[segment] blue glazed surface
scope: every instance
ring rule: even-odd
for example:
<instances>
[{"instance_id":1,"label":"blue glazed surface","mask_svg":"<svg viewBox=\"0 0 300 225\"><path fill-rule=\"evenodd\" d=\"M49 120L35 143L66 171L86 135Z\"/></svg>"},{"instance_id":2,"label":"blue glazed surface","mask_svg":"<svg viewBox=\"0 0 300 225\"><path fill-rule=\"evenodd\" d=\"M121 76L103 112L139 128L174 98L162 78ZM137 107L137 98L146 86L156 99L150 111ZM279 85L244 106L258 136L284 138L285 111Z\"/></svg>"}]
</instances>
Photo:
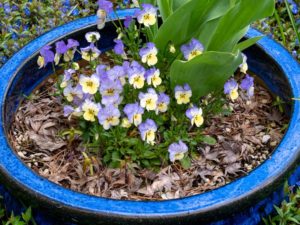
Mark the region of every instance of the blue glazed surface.
<instances>
[{"instance_id":1,"label":"blue glazed surface","mask_svg":"<svg viewBox=\"0 0 300 225\"><path fill-rule=\"evenodd\" d=\"M59 207L61 205L110 217L127 217L147 219L152 218L169 218L192 215L211 211L213 209L237 202L245 198L251 193L259 193L260 197L265 188L270 188L270 184L283 175L290 166L299 160L300 142L296 141L300 139L300 123L299 102L295 101L293 107L293 111L290 125L286 134L274 153L271 158L245 177L237 180L225 186L210 192L182 199L157 202L146 202L124 201L101 198L90 196L65 189L37 175L24 165L10 148L5 136L5 122L9 121L2 112L0 119L1 126L0 133L0 169L12 178L13 182L20 184L25 188L32 191L36 195L54 202ZM3 113L7 94L7 98L11 98L11 92L8 88L9 82L13 86L15 81L11 80L14 75L16 80L21 73L20 66L27 64L29 56L37 54L40 48L47 44L51 44L65 35L90 26L94 25L97 18L92 16L75 21L57 28L34 40L12 57L0 70L0 100ZM282 46L265 36L258 44L262 49L276 61L281 69L286 75L292 92L292 96L300 97L300 69L299 65ZM266 83L275 93L282 94L280 89L276 85L276 76L273 83L270 78L271 74L266 74ZM119 11L120 18L132 14L133 10ZM258 31L251 29L246 36L250 37L261 35ZM250 61L250 66L251 70L259 74L262 67L252 67ZM41 75L40 81L50 72ZM16 108L12 107L8 110L13 110ZM33 89L28 89L28 94Z\"/></svg>"}]
</instances>

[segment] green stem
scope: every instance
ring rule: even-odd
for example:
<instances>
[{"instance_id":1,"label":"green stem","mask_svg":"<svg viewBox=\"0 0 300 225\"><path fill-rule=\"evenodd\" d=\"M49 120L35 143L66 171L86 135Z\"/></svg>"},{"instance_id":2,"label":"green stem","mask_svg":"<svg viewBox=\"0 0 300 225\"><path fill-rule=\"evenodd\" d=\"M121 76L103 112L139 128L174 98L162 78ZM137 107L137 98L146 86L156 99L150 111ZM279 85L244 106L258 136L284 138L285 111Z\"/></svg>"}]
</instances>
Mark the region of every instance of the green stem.
<instances>
[{"instance_id":1,"label":"green stem","mask_svg":"<svg viewBox=\"0 0 300 225\"><path fill-rule=\"evenodd\" d=\"M288 4L287 0L283 0L285 1L285 3L288 13L289 17L293 27L294 31L295 32L298 39L300 42L300 33L298 31L295 21L294 16L292 14L289 3Z\"/></svg>"},{"instance_id":2,"label":"green stem","mask_svg":"<svg viewBox=\"0 0 300 225\"><path fill-rule=\"evenodd\" d=\"M282 23L279 15L277 9L276 9L274 13L274 16L278 24L281 35L282 40L284 45L286 45L286 40L284 32Z\"/></svg>"}]
</instances>

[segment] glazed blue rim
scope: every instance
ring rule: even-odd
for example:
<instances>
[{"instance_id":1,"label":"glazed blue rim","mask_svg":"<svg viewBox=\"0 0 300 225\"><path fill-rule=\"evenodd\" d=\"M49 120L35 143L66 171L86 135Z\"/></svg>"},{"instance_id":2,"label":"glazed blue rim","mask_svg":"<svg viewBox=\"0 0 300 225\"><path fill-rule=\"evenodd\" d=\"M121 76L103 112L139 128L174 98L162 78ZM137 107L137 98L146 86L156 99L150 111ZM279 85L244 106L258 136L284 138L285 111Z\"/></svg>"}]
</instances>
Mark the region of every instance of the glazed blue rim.
<instances>
[{"instance_id":1,"label":"glazed blue rim","mask_svg":"<svg viewBox=\"0 0 300 225\"><path fill-rule=\"evenodd\" d=\"M97 20L96 16L85 17L56 28L34 40L27 45L13 56L0 70L0 100L2 113L0 117L1 128L0 131L0 167L3 172L13 178L15 183L48 200L69 208L74 208L83 211L112 216L133 216L137 218L168 217L206 212L211 209L226 205L243 199L250 193L256 193L262 188L267 187L278 177L282 176L291 163L295 163L299 156L300 146L300 121L300 101L295 101L293 107L293 112L288 130L279 145L270 158L248 175L229 184L209 192L189 197L179 199L163 201L142 201L116 200L92 196L76 192L66 189L43 178L35 173L22 162L10 147L6 137L3 121L4 121L4 108L6 96L9 85L20 69L32 55L36 55L44 45L53 43L62 37L68 34L73 33L81 29L94 26ZM286 49L268 37L264 37L258 43L259 47L261 48L277 62L289 80L293 96L300 97L300 66L293 58ZM133 15L134 11L133 9L119 11L117 14L121 19L126 16ZM249 38L262 35L258 30L250 29L246 36ZM111 19L116 19L116 15L111 15Z\"/></svg>"}]
</instances>

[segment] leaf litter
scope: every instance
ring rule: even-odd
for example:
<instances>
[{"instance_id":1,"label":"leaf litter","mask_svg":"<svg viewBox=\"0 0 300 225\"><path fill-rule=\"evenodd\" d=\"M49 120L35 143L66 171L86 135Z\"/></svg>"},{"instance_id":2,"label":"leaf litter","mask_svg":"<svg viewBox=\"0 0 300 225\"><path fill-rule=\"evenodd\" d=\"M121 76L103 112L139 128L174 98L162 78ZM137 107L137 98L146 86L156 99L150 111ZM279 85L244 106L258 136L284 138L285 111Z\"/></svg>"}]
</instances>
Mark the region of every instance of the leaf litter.
<instances>
[{"instance_id":1,"label":"leaf litter","mask_svg":"<svg viewBox=\"0 0 300 225\"><path fill-rule=\"evenodd\" d=\"M99 160L93 160L94 172L92 176L84 166L84 159L82 155L83 148L78 137L71 144L60 134L62 130L73 127L75 122L64 117L59 97L54 96L54 80L51 78L34 93L34 98L24 100L16 113L10 130L9 137L11 144L19 156L30 168L43 177L61 186L80 192L92 195L116 199L145 200L159 200L174 199L194 195L218 188L246 175L271 156L272 152L280 141L284 134L283 126L288 123L288 119L276 108L272 106L273 99L270 93L262 86L256 84L256 92L252 101L248 101L242 94L234 103L229 103L234 112L227 116L214 116L208 119L204 133L216 138L217 142L214 146L201 143L198 147L199 157L192 160L192 166L188 169L184 169L177 163L164 168L157 172L141 168L135 164L119 169L106 168Z\"/></svg>"}]
</instances>

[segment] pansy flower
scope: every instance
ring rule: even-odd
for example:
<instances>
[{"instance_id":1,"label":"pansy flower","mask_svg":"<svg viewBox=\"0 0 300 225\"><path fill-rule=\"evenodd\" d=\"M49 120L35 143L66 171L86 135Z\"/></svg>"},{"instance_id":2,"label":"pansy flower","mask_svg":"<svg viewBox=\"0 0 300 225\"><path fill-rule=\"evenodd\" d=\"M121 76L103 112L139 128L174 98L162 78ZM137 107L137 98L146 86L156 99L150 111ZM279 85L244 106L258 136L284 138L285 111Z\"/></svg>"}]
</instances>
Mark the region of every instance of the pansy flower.
<instances>
[{"instance_id":1,"label":"pansy flower","mask_svg":"<svg viewBox=\"0 0 300 225\"><path fill-rule=\"evenodd\" d=\"M82 106L83 116L86 121L89 121L94 122L96 119L98 114L101 109L101 105L94 102L88 99L86 99Z\"/></svg>"},{"instance_id":2,"label":"pansy flower","mask_svg":"<svg viewBox=\"0 0 300 225\"><path fill-rule=\"evenodd\" d=\"M241 89L246 91L249 98L251 98L254 94L254 78L250 76L247 74L245 78L242 80L240 85Z\"/></svg>"},{"instance_id":3,"label":"pansy flower","mask_svg":"<svg viewBox=\"0 0 300 225\"><path fill-rule=\"evenodd\" d=\"M142 121L142 116L144 112L144 109L137 103L133 103L135 104L127 104L124 108L124 112L126 115L130 123L135 125L136 126L140 125Z\"/></svg>"},{"instance_id":4,"label":"pansy flower","mask_svg":"<svg viewBox=\"0 0 300 225\"><path fill-rule=\"evenodd\" d=\"M139 8L140 7L139 2L138 0L132 0L132 3L134 7Z\"/></svg>"},{"instance_id":5,"label":"pansy flower","mask_svg":"<svg viewBox=\"0 0 300 225\"><path fill-rule=\"evenodd\" d=\"M68 102L73 102L73 101L77 103L84 97L83 90L82 92L82 87L79 85L75 86L77 87L72 87L72 85L70 84L65 87L67 88L64 88L63 93L66 98Z\"/></svg>"},{"instance_id":6,"label":"pansy flower","mask_svg":"<svg viewBox=\"0 0 300 225\"><path fill-rule=\"evenodd\" d=\"M143 123L141 123L138 127L139 130L141 135L141 139L147 143L153 145L155 144L155 134L157 130L157 126L155 122L153 120L149 119L148 119Z\"/></svg>"},{"instance_id":7,"label":"pansy flower","mask_svg":"<svg viewBox=\"0 0 300 225\"><path fill-rule=\"evenodd\" d=\"M82 116L83 112L82 111L82 106L80 106L76 108L73 108L75 107L69 105L65 105L63 110L64 112L64 116L67 117L72 116L70 115L78 117Z\"/></svg>"},{"instance_id":8,"label":"pansy flower","mask_svg":"<svg viewBox=\"0 0 300 225\"><path fill-rule=\"evenodd\" d=\"M115 79L117 80L111 80L107 78L102 80L100 88L100 92L102 96L102 100L101 103L105 105L109 105L118 103L119 102L118 100L120 97L121 92L122 94L123 88L123 87L120 81L121 80Z\"/></svg>"},{"instance_id":9,"label":"pansy flower","mask_svg":"<svg viewBox=\"0 0 300 225\"><path fill-rule=\"evenodd\" d=\"M89 77L81 75L79 81L79 83L82 87L83 92L89 94L93 95L97 92L100 85L99 77L95 74L94 74L90 77Z\"/></svg>"},{"instance_id":10,"label":"pansy flower","mask_svg":"<svg viewBox=\"0 0 300 225\"><path fill-rule=\"evenodd\" d=\"M135 62L132 62L131 66L128 71L128 80L131 85L136 89L140 89L144 87L145 79L145 69L141 65L134 61Z\"/></svg>"},{"instance_id":11,"label":"pansy flower","mask_svg":"<svg viewBox=\"0 0 300 225\"><path fill-rule=\"evenodd\" d=\"M147 64L149 66L153 66L158 62L157 55L158 51L154 43L153 43L150 42L146 44L146 47L142 48L139 53L142 62Z\"/></svg>"},{"instance_id":12,"label":"pansy flower","mask_svg":"<svg viewBox=\"0 0 300 225\"><path fill-rule=\"evenodd\" d=\"M192 39L190 43L187 44L182 46L181 49L181 50L183 54L185 59L189 61L196 57L197 56L203 53L204 49L203 45L196 39Z\"/></svg>"},{"instance_id":13,"label":"pansy flower","mask_svg":"<svg viewBox=\"0 0 300 225\"><path fill-rule=\"evenodd\" d=\"M97 28L100 30L104 28L106 22L106 18L107 14L105 10L99 8L97 11Z\"/></svg>"},{"instance_id":14,"label":"pansy flower","mask_svg":"<svg viewBox=\"0 0 300 225\"><path fill-rule=\"evenodd\" d=\"M173 143L169 146L168 150L169 154L169 157L170 161L174 163L177 160L182 160L184 157L184 155L187 151L188 153L188 148L186 144L180 140L178 143Z\"/></svg>"},{"instance_id":15,"label":"pansy flower","mask_svg":"<svg viewBox=\"0 0 300 225\"><path fill-rule=\"evenodd\" d=\"M128 77L128 74L130 70L131 66L129 61L124 61L122 65L125 77L129 78Z\"/></svg>"},{"instance_id":16,"label":"pansy flower","mask_svg":"<svg viewBox=\"0 0 300 225\"><path fill-rule=\"evenodd\" d=\"M230 99L233 101L237 99L239 95L238 92L238 83L233 79L231 79L227 81L224 86L224 94L229 95Z\"/></svg>"},{"instance_id":17,"label":"pansy flower","mask_svg":"<svg viewBox=\"0 0 300 225\"><path fill-rule=\"evenodd\" d=\"M113 41L117 44L114 46L114 50L115 54L122 56L126 55L125 54L124 48L124 44L122 40L120 39L116 39Z\"/></svg>"},{"instance_id":18,"label":"pansy flower","mask_svg":"<svg viewBox=\"0 0 300 225\"><path fill-rule=\"evenodd\" d=\"M248 67L247 60L247 56L246 55L242 53L243 62L242 63L239 67L241 72L245 74L247 73Z\"/></svg>"},{"instance_id":19,"label":"pansy flower","mask_svg":"<svg viewBox=\"0 0 300 225\"><path fill-rule=\"evenodd\" d=\"M125 28L129 28L133 21L133 18L130 16L126 16L124 20L124 26Z\"/></svg>"},{"instance_id":20,"label":"pansy flower","mask_svg":"<svg viewBox=\"0 0 300 225\"><path fill-rule=\"evenodd\" d=\"M99 8L100 9L104 10L107 14L113 11L113 3L111 1L107 0L98 0L98 4Z\"/></svg>"},{"instance_id":21,"label":"pansy flower","mask_svg":"<svg viewBox=\"0 0 300 225\"><path fill-rule=\"evenodd\" d=\"M38 64L40 68L45 67L48 63L52 63L54 60L55 56L52 50L51 51L51 46L47 46L49 45L45 46L40 50L40 56L38 57L37 64Z\"/></svg>"},{"instance_id":22,"label":"pansy flower","mask_svg":"<svg viewBox=\"0 0 300 225\"><path fill-rule=\"evenodd\" d=\"M135 14L137 18L137 21L141 24L142 24L147 27L151 26L155 24L157 20L157 8L150 4L142 4L142 10L136 10L136 12Z\"/></svg>"},{"instance_id":23,"label":"pansy flower","mask_svg":"<svg viewBox=\"0 0 300 225\"><path fill-rule=\"evenodd\" d=\"M190 101L191 96L192 98L192 92L190 86L188 84L184 84L184 86L176 86L175 89L175 97L177 101L177 104L181 105L182 104L188 104Z\"/></svg>"},{"instance_id":24,"label":"pansy flower","mask_svg":"<svg viewBox=\"0 0 300 225\"><path fill-rule=\"evenodd\" d=\"M74 75L75 71L76 70L70 69L66 70L65 69L63 79L60 85L61 88L65 88L68 84L68 83L70 80L72 76L73 73Z\"/></svg>"},{"instance_id":25,"label":"pansy flower","mask_svg":"<svg viewBox=\"0 0 300 225\"><path fill-rule=\"evenodd\" d=\"M65 117L69 117L75 110L74 107L73 107L69 105L65 105L63 111L64 111L64 115Z\"/></svg>"},{"instance_id":26,"label":"pansy flower","mask_svg":"<svg viewBox=\"0 0 300 225\"><path fill-rule=\"evenodd\" d=\"M97 22L97 27L99 30L104 28L106 20L107 15L113 11L113 3L111 1L105 0L98 0L99 9L97 11L97 15L98 19Z\"/></svg>"},{"instance_id":27,"label":"pansy flower","mask_svg":"<svg viewBox=\"0 0 300 225\"><path fill-rule=\"evenodd\" d=\"M96 69L96 73L100 80L101 82L101 77L105 76L108 68L106 65L101 64L97 66Z\"/></svg>"},{"instance_id":28,"label":"pansy flower","mask_svg":"<svg viewBox=\"0 0 300 225\"><path fill-rule=\"evenodd\" d=\"M155 88L161 84L162 83L162 79L160 77L160 73L159 69L153 68L152 68L147 71L146 72L145 76L147 80L148 85L151 85L152 84Z\"/></svg>"},{"instance_id":29,"label":"pansy flower","mask_svg":"<svg viewBox=\"0 0 300 225\"><path fill-rule=\"evenodd\" d=\"M140 103L141 107L145 108L147 111L156 110L157 106L158 96L154 89L153 88L149 88L147 91L147 93L139 93L139 95Z\"/></svg>"},{"instance_id":30,"label":"pansy flower","mask_svg":"<svg viewBox=\"0 0 300 225\"><path fill-rule=\"evenodd\" d=\"M189 108L186 112L186 116L191 120L191 124L196 126L199 127L203 124L204 120L202 115L203 113L201 108L193 107L191 108Z\"/></svg>"},{"instance_id":31,"label":"pansy flower","mask_svg":"<svg viewBox=\"0 0 300 225\"><path fill-rule=\"evenodd\" d=\"M120 121L120 114L121 116L119 109L112 105L108 105L100 110L98 114L98 118L99 122L103 127L106 130L110 129L112 126L116 126L119 125Z\"/></svg>"},{"instance_id":32,"label":"pansy flower","mask_svg":"<svg viewBox=\"0 0 300 225\"><path fill-rule=\"evenodd\" d=\"M119 80L123 86L125 85L126 81L126 75L124 69L124 67L122 66L116 65L106 72L108 78L112 80Z\"/></svg>"},{"instance_id":33,"label":"pansy flower","mask_svg":"<svg viewBox=\"0 0 300 225\"><path fill-rule=\"evenodd\" d=\"M86 37L87 42L92 43L93 43L97 42L100 38L100 34L97 32L89 32L85 34L85 39Z\"/></svg>"},{"instance_id":34,"label":"pansy flower","mask_svg":"<svg viewBox=\"0 0 300 225\"><path fill-rule=\"evenodd\" d=\"M67 52L68 48L64 41L59 41L55 43L56 49L56 51L54 61L57 66L60 60L61 56Z\"/></svg>"},{"instance_id":35,"label":"pansy flower","mask_svg":"<svg viewBox=\"0 0 300 225\"><path fill-rule=\"evenodd\" d=\"M68 49L64 54L64 61L67 62L72 61L74 57L75 52L78 46L79 46L79 42L73 39L68 39L67 42L67 49Z\"/></svg>"},{"instance_id":36,"label":"pansy flower","mask_svg":"<svg viewBox=\"0 0 300 225\"><path fill-rule=\"evenodd\" d=\"M132 124L130 123L127 117L126 117L124 118L123 118L121 123L121 127L126 128L130 128Z\"/></svg>"},{"instance_id":37,"label":"pansy flower","mask_svg":"<svg viewBox=\"0 0 300 225\"><path fill-rule=\"evenodd\" d=\"M82 58L89 62L94 60L98 58L101 53L101 51L92 43L91 42L90 46L83 48L81 48L81 50Z\"/></svg>"},{"instance_id":38,"label":"pansy flower","mask_svg":"<svg viewBox=\"0 0 300 225\"><path fill-rule=\"evenodd\" d=\"M163 93L159 93L157 103L156 114L161 113L163 113L167 111L168 110L168 106L170 103L170 98L167 94Z\"/></svg>"}]
</instances>

